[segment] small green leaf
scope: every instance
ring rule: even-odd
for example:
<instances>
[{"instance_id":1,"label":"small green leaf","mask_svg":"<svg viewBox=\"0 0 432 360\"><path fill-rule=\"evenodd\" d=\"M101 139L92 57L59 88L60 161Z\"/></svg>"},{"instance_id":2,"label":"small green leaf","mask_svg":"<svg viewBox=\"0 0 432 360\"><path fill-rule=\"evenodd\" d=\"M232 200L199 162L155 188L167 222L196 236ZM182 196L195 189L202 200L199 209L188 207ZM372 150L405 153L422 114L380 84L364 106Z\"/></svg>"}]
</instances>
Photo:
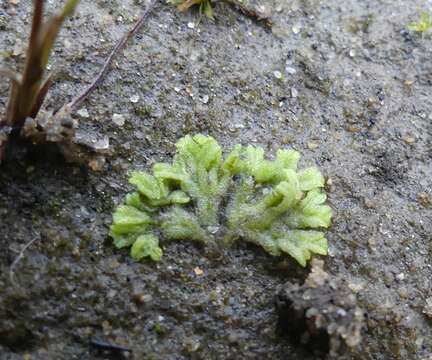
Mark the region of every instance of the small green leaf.
<instances>
[{"instance_id":1,"label":"small green leaf","mask_svg":"<svg viewBox=\"0 0 432 360\"><path fill-rule=\"evenodd\" d=\"M280 248L278 243L277 241L272 235L270 231L263 231L258 234L258 235L256 240L252 241L253 242L258 245L262 247L268 253L273 256L280 256L281 254Z\"/></svg>"},{"instance_id":2,"label":"small green leaf","mask_svg":"<svg viewBox=\"0 0 432 360\"><path fill-rule=\"evenodd\" d=\"M290 228L309 228L328 227L331 221L332 211L330 207L326 205L323 205L326 199L326 195L318 190L312 190L307 195L288 215L285 222Z\"/></svg>"},{"instance_id":3,"label":"small green leaf","mask_svg":"<svg viewBox=\"0 0 432 360\"><path fill-rule=\"evenodd\" d=\"M113 220L115 224L129 225L127 224L136 225L146 224L150 223L150 217L145 213L133 207L124 205L118 207L116 211L113 215Z\"/></svg>"},{"instance_id":4,"label":"small green leaf","mask_svg":"<svg viewBox=\"0 0 432 360\"><path fill-rule=\"evenodd\" d=\"M65 18L74 14L75 9L79 2L79 0L68 0L64 6L61 16L64 18Z\"/></svg>"},{"instance_id":5,"label":"small green leaf","mask_svg":"<svg viewBox=\"0 0 432 360\"><path fill-rule=\"evenodd\" d=\"M129 180L129 183L137 187L139 192L145 196L150 199L159 200L167 195L167 191L164 186L162 182L155 177L147 173L143 172L135 171L134 173L133 171Z\"/></svg>"},{"instance_id":6,"label":"small green leaf","mask_svg":"<svg viewBox=\"0 0 432 360\"><path fill-rule=\"evenodd\" d=\"M196 216L193 214L185 210L178 207L174 207L171 211L164 215L164 217L161 226L164 236L170 239L186 239L196 241L205 241L207 237L206 232L202 229Z\"/></svg>"},{"instance_id":7,"label":"small green leaf","mask_svg":"<svg viewBox=\"0 0 432 360\"><path fill-rule=\"evenodd\" d=\"M302 191L306 191L314 189L323 187L324 185L324 178L320 171L315 167L311 167L301 171L298 173L300 188Z\"/></svg>"},{"instance_id":8,"label":"small green leaf","mask_svg":"<svg viewBox=\"0 0 432 360\"><path fill-rule=\"evenodd\" d=\"M250 145L245 148L244 153L244 155L247 171L248 169L250 173L254 173L255 169L264 161L264 149L256 147Z\"/></svg>"},{"instance_id":9,"label":"small green leaf","mask_svg":"<svg viewBox=\"0 0 432 360\"><path fill-rule=\"evenodd\" d=\"M139 261L146 257L150 257L154 261L160 261L163 253L161 248L159 246L159 239L155 236L151 234L146 234L138 237L131 247L131 256L134 260Z\"/></svg>"},{"instance_id":10,"label":"small green leaf","mask_svg":"<svg viewBox=\"0 0 432 360\"><path fill-rule=\"evenodd\" d=\"M141 210L142 202L140 194L138 192L134 192L130 194L127 194L126 197L125 201L126 205L128 205L140 210Z\"/></svg>"},{"instance_id":11,"label":"small green leaf","mask_svg":"<svg viewBox=\"0 0 432 360\"><path fill-rule=\"evenodd\" d=\"M299 158L299 153L293 150L279 150L277 154L276 160L273 161L264 159L264 150L261 148L257 148L249 145L244 152L245 162L243 166L255 179L258 183L267 184L269 183L276 184L286 179L286 170L296 170L297 165Z\"/></svg>"},{"instance_id":12,"label":"small green leaf","mask_svg":"<svg viewBox=\"0 0 432 360\"><path fill-rule=\"evenodd\" d=\"M292 230L278 238L278 242L280 249L294 257L301 266L306 266L306 262L310 259L313 253L322 255L326 255L328 251L328 245L323 233L310 230L311 231Z\"/></svg>"},{"instance_id":13,"label":"small green leaf","mask_svg":"<svg viewBox=\"0 0 432 360\"><path fill-rule=\"evenodd\" d=\"M214 18L214 13L211 5L209 0L204 0L202 4L203 9L203 13L209 18L213 20Z\"/></svg>"},{"instance_id":14,"label":"small green leaf","mask_svg":"<svg viewBox=\"0 0 432 360\"><path fill-rule=\"evenodd\" d=\"M118 235L111 233L112 238L113 236L114 244L118 249L131 246L135 241L138 235L133 233Z\"/></svg>"},{"instance_id":15,"label":"small green leaf","mask_svg":"<svg viewBox=\"0 0 432 360\"><path fill-rule=\"evenodd\" d=\"M113 223L110 229L112 234L119 235L123 234L134 233L145 230L151 222L151 218L145 213L131 206L123 205L119 206L113 215Z\"/></svg>"},{"instance_id":16,"label":"small green leaf","mask_svg":"<svg viewBox=\"0 0 432 360\"><path fill-rule=\"evenodd\" d=\"M245 171L245 166L244 161L241 160L241 155L243 150L242 146L238 144L234 148L231 152L226 158L223 164L223 166L224 170L228 171L230 174L235 175Z\"/></svg>"},{"instance_id":17,"label":"small green leaf","mask_svg":"<svg viewBox=\"0 0 432 360\"><path fill-rule=\"evenodd\" d=\"M277 151L277 155L276 159L279 164L284 168L287 169L296 170L300 156L300 153L294 150L289 150L281 149Z\"/></svg>"},{"instance_id":18,"label":"small green leaf","mask_svg":"<svg viewBox=\"0 0 432 360\"><path fill-rule=\"evenodd\" d=\"M187 180L188 176L184 169L177 164L157 163L153 167L153 172L155 177L163 180L167 180L177 182L183 182Z\"/></svg>"},{"instance_id":19,"label":"small green leaf","mask_svg":"<svg viewBox=\"0 0 432 360\"><path fill-rule=\"evenodd\" d=\"M253 171L253 175L256 181L263 184L270 183L277 183L284 179L284 174L285 174L284 170L278 163L266 160L264 160L255 166Z\"/></svg>"},{"instance_id":20,"label":"small green leaf","mask_svg":"<svg viewBox=\"0 0 432 360\"><path fill-rule=\"evenodd\" d=\"M194 169L202 167L207 170L220 165L222 154L221 148L215 139L209 136L206 136L199 134L192 137L188 135L178 141L177 145L177 150L178 154L187 165Z\"/></svg>"},{"instance_id":21,"label":"small green leaf","mask_svg":"<svg viewBox=\"0 0 432 360\"><path fill-rule=\"evenodd\" d=\"M186 204L190 201L190 197L184 192L179 190L175 191L173 191L168 197L169 203L172 204Z\"/></svg>"},{"instance_id":22,"label":"small green leaf","mask_svg":"<svg viewBox=\"0 0 432 360\"><path fill-rule=\"evenodd\" d=\"M266 208L278 208L282 212L286 211L295 204L298 199L301 195L301 192L294 185L287 182L281 182L275 187L273 191L264 198L264 203Z\"/></svg>"},{"instance_id":23,"label":"small green leaf","mask_svg":"<svg viewBox=\"0 0 432 360\"><path fill-rule=\"evenodd\" d=\"M409 30L421 33L424 33L432 29L432 15L427 12L423 12L420 14L420 18L418 22L415 22L411 23L407 26Z\"/></svg>"}]
</instances>

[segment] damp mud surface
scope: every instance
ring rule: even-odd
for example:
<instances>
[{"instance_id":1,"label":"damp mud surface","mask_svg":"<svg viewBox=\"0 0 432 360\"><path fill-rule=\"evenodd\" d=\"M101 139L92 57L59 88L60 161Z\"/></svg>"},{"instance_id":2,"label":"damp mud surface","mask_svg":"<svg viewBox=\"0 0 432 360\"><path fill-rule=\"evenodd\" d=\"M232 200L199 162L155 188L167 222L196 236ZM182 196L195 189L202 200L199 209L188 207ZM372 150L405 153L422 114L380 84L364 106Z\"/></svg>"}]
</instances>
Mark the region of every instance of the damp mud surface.
<instances>
[{"instance_id":1,"label":"damp mud surface","mask_svg":"<svg viewBox=\"0 0 432 360\"><path fill-rule=\"evenodd\" d=\"M316 359L307 349L293 342L279 327L275 297L288 282L302 284L311 269L300 268L290 257L273 258L258 247L240 244L215 257L204 248L188 242L168 244L160 263L132 261L127 250L116 250L107 234L113 209L131 189L126 180L131 169L149 169L154 162L169 159L180 136L199 132L214 136L228 151L235 143L260 145L273 155L278 148L293 148L302 152L301 166L316 164L326 176L329 201L334 211L333 226L326 232L331 252L324 259L326 273L344 280L365 313L361 343L343 356L354 359L432 359L432 96L432 36L407 31L407 24L418 19L420 10L432 11L430 2L411 1L265 0L248 3L271 17L272 25L252 19L225 2L215 2L216 21L200 18L197 10L179 14L172 5L161 3L136 37L116 59L106 79L74 116L83 132L109 138L111 153L101 171L95 172L84 167L66 163L52 147L12 147L0 171L0 360L91 359ZM140 0L82 0L75 15L67 21L60 35L49 66L58 76L44 106L52 111L67 102L94 78L115 42L129 29L147 4ZM0 65L19 70L23 62L31 18L31 0L0 1ZM0 84L0 112L3 117L9 86L3 78ZM48 13L53 11L59 2L47 2ZM22 248L33 240L17 262Z\"/></svg>"}]
</instances>

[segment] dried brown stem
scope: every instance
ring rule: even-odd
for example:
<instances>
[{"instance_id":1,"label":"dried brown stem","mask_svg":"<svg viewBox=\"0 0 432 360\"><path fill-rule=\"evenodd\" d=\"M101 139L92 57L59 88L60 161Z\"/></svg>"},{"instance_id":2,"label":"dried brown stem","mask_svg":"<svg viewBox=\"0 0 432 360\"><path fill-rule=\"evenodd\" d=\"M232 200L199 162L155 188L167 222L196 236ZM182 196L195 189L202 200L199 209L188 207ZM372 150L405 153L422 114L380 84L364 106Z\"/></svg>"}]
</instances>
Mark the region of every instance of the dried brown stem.
<instances>
[{"instance_id":1,"label":"dried brown stem","mask_svg":"<svg viewBox=\"0 0 432 360\"><path fill-rule=\"evenodd\" d=\"M6 78L9 78L11 82L10 94L9 99L15 98L17 90L20 84L20 76L16 73L11 70L1 68L0 71L0 75ZM3 127L12 125L9 122L10 119L13 106L13 102L9 101L7 105L6 115L5 120L1 121L0 119L0 129ZM1 161L1 156L0 159Z\"/></svg>"},{"instance_id":2,"label":"dried brown stem","mask_svg":"<svg viewBox=\"0 0 432 360\"><path fill-rule=\"evenodd\" d=\"M38 39L38 34L42 24L43 13L44 1L42 0L35 0L34 3L34 11L32 21L32 25L29 44L35 44ZM30 51L30 47L29 45L29 49Z\"/></svg>"},{"instance_id":3,"label":"dried brown stem","mask_svg":"<svg viewBox=\"0 0 432 360\"><path fill-rule=\"evenodd\" d=\"M78 3L78 0L68 0L60 14L52 17L45 23L42 22L43 12L43 0L35 0L34 10L30 38L22 80L18 88L16 97L9 100L13 103L11 117L8 122L19 128L23 126L25 119L30 116L37 100L42 97L38 95L41 90L46 92L42 85L44 74L48 60L56 38L66 17L69 16Z\"/></svg>"},{"instance_id":4,"label":"dried brown stem","mask_svg":"<svg viewBox=\"0 0 432 360\"><path fill-rule=\"evenodd\" d=\"M53 78L53 74L51 73L40 87L39 91L36 98L31 111L29 115L29 117L34 118L36 117L41 107L49 89L52 83Z\"/></svg>"},{"instance_id":5,"label":"dried brown stem","mask_svg":"<svg viewBox=\"0 0 432 360\"><path fill-rule=\"evenodd\" d=\"M1 163L9 135L19 135L27 118L35 118L40 108L48 90L50 83L50 79L44 81L43 79L50 54L57 36L65 19L72 14L79 1L80 0L67 0L60 14L52 17L44 24L43 17L44 0L34 0L34 7L31 30L24 68L22 75L17 75L10 71L1 70L0 74L9 77L12 81L10 95L7 106L6 117L0 120L0 161Z\"/></svg>"}]
</instances>

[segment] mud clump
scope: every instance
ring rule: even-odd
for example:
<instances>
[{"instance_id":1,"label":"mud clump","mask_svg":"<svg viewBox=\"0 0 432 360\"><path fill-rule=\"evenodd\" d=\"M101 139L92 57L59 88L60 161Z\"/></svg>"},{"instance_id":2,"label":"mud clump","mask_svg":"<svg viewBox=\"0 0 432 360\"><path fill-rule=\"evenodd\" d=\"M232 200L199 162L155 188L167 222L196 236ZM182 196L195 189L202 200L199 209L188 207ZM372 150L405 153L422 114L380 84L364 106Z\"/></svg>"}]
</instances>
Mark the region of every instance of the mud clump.
<instances>
[{"instance_id":1,"label":"mud clump","mask_svg":"<svg viewBox=\"0 0 432 360\"><path fill-rule=\"evenodd\" d=\"M279 329L286 334L291 342L302 345L316 357L322 359L344 359L352 349L356 348L361 343L361 330L363 326L363 312L357 305L357 301L355 296L342 279L331 276L323 270L323 261L315 259L312 263L312 271L302 286L288 282L278 294L276 303L279 317Z\"/></svg>"}]
</instances>

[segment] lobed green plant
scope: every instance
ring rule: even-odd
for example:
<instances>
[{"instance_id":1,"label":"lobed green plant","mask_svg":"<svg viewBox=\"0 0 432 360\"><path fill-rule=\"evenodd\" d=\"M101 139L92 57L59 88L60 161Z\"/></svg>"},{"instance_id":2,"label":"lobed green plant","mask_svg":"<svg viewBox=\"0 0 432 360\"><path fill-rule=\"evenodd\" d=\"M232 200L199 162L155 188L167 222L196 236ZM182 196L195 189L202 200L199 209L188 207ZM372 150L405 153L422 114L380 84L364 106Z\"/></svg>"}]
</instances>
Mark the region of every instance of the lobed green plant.
<instances>
[{"instance_id":1,"label":"lobed green plant","mask_svg":"<svg viewBox=\"0 0 432 360\"><path fill-rule=\"evenodd\" d=\"M413 22L409 24L407 26L410 31L418 32L423 34L432 29L432 15L429 13L425 11L420 14L420 18L418 22Z\"/></svg>"},{"instance_id":2,"label":"lobed green plant","mask_svg":"<svg viewBox=\"0 0 432 360\"><path fill-rule=\"evenodd\" d=\"M269 14L264 12L256 6L251 6L250 1L238 0L221 0L221 2L225 3L233 7L239 11L245 16L249 17L256 21L263 22L264 25L271 27L272 23L271 19L269 18ZM199 7L200 19L199 17L198 23L200 23L203 13L207 17L211 19L215 18L213 7L212 4L216 1L210 0L168 0L168 2L172 4L177 6L177 11L184 12L196 5Z\"/></svg>"},{"instance_id":3,"label":"lobed green plant","mask_svg":"<svg viewBox=\"0 0 432 360\"><path fill-rule=\"evenodd\" d=\"M155 261L161 260L162 252L159 240L188 240L225 246L229 246L241 239L261 246L269 253L276 256L286 253L295 258L300 265L305 266L312 254L326 255L328 248L324 233L315 229L326 228L330 225L332 213L331 208L324 204L327 196L323 191L324 179L319 170L314 167L298 170L299 152L292 150L278 150L274 160L265 160L263 148L237 145L224 159L221 147L214 138L198 134L181 138L176 145L176 152L172 163L156 163L153 167L153 174L139 171L132 172L129 181L138 190L127 195L124 204L119 206L114 213L110 233L117 248L131 247L131 255L136 261L148 257Z\"/></svg>"},{"instance_id":4,"label":"lobed green plant","mask_svg":"<svg viewBox=\"0 0 432 360\"><path fill-rule=\"evenodd\" d=\"M195 5L198 5L200 14L204 14L209 18L213 19L214 17L214 13L211 4L210 0L169 0L170 3L177 6L177 10L181 12L183 12Z\"/></svg>"}]
</instances>

